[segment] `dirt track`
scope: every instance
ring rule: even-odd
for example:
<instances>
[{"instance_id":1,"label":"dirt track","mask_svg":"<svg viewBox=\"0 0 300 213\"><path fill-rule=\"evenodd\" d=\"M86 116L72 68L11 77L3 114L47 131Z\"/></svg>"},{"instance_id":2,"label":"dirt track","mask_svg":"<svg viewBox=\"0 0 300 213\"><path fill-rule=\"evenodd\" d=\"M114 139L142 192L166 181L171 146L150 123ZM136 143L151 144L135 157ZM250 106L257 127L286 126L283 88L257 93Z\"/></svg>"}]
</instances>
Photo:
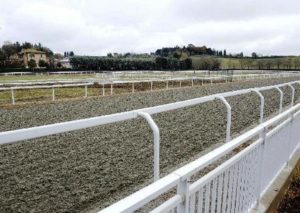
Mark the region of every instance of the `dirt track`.
<instances>
[{"instance_id":1,"label":"dirt track","mask_svg":"<svg viewBox=\"0 0 300 213\"><path fill-rule=\"evenodd\" d=\"M24 143L0 146L0 212L82 212L94 207L104 207L150 182L152 177L152 165L153 147L151 131L143 119L129 121L46 137L29 141ZM183 100L221 92L251 87L275 84L296 79L274 80L269 79L253 82L242 82L226 84L220 84L195 88L178 89L151 93L134 94L121 96L88 99L27 106L11 109L0 109L0 131L9 130L108 114ZM154 117L161 131L161 169L163 174L170 172L179 165L191 161L204 150L225 140L226 110L220 100L196 106L159 114ZM252 94L227 99L232 106L233 114L232 132L236 134L258 121L259 109L259 99L257 95ZM279 93L275 91L264 92L266 99L266 117L279 108ZM290 102L290 89L285 87L285 105ZM296 97L300 97L300 87L296 86Z\"/></svg>"}]
</instances>

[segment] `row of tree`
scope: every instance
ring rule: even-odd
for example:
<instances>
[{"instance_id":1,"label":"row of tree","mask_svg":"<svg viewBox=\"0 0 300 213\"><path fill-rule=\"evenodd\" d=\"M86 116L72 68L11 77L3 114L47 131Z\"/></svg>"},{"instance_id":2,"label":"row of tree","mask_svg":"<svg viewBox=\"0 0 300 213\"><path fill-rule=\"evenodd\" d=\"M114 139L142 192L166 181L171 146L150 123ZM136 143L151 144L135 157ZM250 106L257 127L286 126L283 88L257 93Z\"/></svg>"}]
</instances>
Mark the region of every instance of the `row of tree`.
<instances>
[{"instance_id":1,"label":"row of tree","mask_svg":"<svg viewBox=\"0 0 300 213\"><path fill-rule=\"evenodd\" d=\"M29 68L42 67L50 69L61 68L60 60L64 57L70 57L70 62L74 69L103 70L176 70L199 69L205 70L228 69L300 69L300 57L283 57L279 56L269 57L263 57L255 52L249 57L244 57L243 53L233 54L229 54L224 50L217 50L203 46L196 46L192 44L181 47L178 46L159 49L154 53L148 54L141 54L127 53L123 54L113 53L108 53L106 57L88 56L75 56L74 51L68 51L63 54L55 54L48 48L40 44L33 44L29 42L19 43L5 42L0 49L0 68L24 68L23 60L17 56L23 49L34 49L46 52L48 59L47 61L40 61L38 65L34 60L29 63Z\"/></svg>"},{"instance_id":2,"label":"row of tree","mask_svg":"<svg viewBox=\"0 0 300 213\"><path fill-rule=\"evenodd\" d=\"M226 63L225 61L222 65L221 68L230 69L295 69L299 70L300 68L300 58L298 57L282 57L280 58L275 58L255 59L250 58L236 59L228 59Z\"/></svg>"},{"instance_id":3,"label":"row of tree","mask_svg":"<svg viewBox=\"0 0 300 213\"><path fill-rule=\"evenodd\" d=\"M204 70L216 70L220 69L221 65L221 60L215 57L201 57L193 60L193 66L192 64L193 69Z\"/></svg>"},{"instance_id":4,"label":"row of tree","mask_svg":"<svg viewBox=\"0 0 300 213\"><path fill-rule=\"evenodd\" d=\"M167 57L160 57L143 59L139 58L123 58L101 57L79 56L74 57L70 58L70 62L74 69L98 70L167 70L183 70L192 68L192 63L191 59L181 60L171 57L165 58Z\"/></svg>"},{"instance_id":5,"label":"row of tree","mask_svg":"<svg viewBox=\"0 0 300 213\"><path fill-rule=\"evenodd\" d=\"M161 49L157 49L155 52L155 55L162 57L173 57L180 58L181 56L185 57L187 54L187 56L200 55L222 56L226 56L227 55L226 50L222 51L223 50L217 50L203 46L196 46L192 44L187 45L189 46L178 47L180 46L170 47L166 47Z\"/></svg>"}]
</instances>

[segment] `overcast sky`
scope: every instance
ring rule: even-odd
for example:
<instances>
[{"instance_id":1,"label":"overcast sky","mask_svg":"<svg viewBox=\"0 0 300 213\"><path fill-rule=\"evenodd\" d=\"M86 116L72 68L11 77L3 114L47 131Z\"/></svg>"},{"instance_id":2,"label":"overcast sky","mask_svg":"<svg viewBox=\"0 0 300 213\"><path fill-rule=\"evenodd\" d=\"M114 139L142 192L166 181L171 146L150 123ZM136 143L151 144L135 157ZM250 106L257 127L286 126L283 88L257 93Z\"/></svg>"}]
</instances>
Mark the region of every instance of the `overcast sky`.
<instances>
[{"instance_id":1,"label":"overcast sky","mask_svg":"<svg viewBox=\"0 0 300 213\"><path fill-rule=\"evenodd\" d=\"M157 48L177 45L181 46L189 44L204 45L218 49L225 49L229 52L235 53L242 51L246 54L256 51L265 55L280 54L288 55L289 54L300 55L300 0L294 0L155 0L29 0L0 0L0 43L7 41L29 41L35 43L39 42L56 52L63 52L72 49L76 54L87 55L104 55L108 52L154 52Z\"/></svg>"}]
</instances>

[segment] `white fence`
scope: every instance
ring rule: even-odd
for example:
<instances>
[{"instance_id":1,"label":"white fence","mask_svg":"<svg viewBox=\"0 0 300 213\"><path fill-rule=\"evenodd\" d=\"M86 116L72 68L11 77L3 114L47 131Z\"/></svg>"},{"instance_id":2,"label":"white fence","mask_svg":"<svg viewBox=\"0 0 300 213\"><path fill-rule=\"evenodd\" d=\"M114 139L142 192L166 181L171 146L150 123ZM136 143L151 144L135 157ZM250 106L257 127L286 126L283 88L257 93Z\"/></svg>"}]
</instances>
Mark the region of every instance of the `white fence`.
<instances>
[{"instance_id":1,"label":"white fence","mask_svg":"<svg viewBox=\"0 0 300 213\"><path fill-rule=\"evenodd\" d=\"M165 84L165 89L170 89L169 82L179 82L179 88L181 88L183 82L190 82L190 87L198 86L206 84L212 84L218 82L238 81L245 80L268 78L277 78L296 77L300 77L300 73L277 73L275 74L259 74L237 75L230 76L224 75L225 76L205 77L195 77L177 78L149 80L123 81L104 81L94 80L90 79L87 83L79 80L73 81L61 81L51 82L47 81L45 82L7 83L0 84L0 91L11 91L11 103L14 104L16 103L15 92L19 90L46 89L52 89L52 101L56 100L55 93L55 88L80 87L84 87L84 97L88 97L88 87L96 84L101 85L102 89L99 89L99 93L103 96L108 95L106 91L105 87L110 86L109 96L114 94L114 89L118 85L126 85L130 84L131 88L130 92L132 93L136 92L136 84L149 84L149 91L153 92L154 88L154 83L161 82ZM52 83L54 85L48 85ZM198 83L196 86L196 81Z\"/></svg>"},{"instance_id":2,"label":"white fence","mask_svg":"<svg viewBox=\"0 0 300 213\"><path fill-rule=\"evenodd\" d=\"M299 117L300 103L294 107L264 123L215 150L193 162L181 168L113 205L100 212L106 213L109 212L133 212L173 188L177 188L177 193L150 212L192 212L249 212L257 203L261 196L283 168L287 165L288 161L300 144L300 115ZM242 151L199 179L191 183L190 178L203 168L219 159L237 147L256 137L257 136L261 137ZM277 127L269 131L266 129L278 123L280 123ZM285 122L280 122L283 118Z\"/></svg>"},{"instance_id":3,"label":"white fence","mask_svg":"<svg viewBox=\"0 0 300 213\"><path fill-rule=\"evenodd\" d=\"M261 197L288 163L290 159L294 154L296 150L300 148L300 103L286 111L254 128L211 152L179 169L159 180L122 200L101 211L102 213L123 212L133 212L143 207L152 201L167 193L172 189L176 189L176 193L169 195L169 199L161 201L159 205L151 209L151 212L224 212L248 212L256 206ZM197 179L192 181L192 177L202 170L242 145L250 141L255 141L244 149L205 175Z\"/></svg>"},{"instance_id":4,"label":"white fence","mask_svg":"<svg viewBox=\"0 0 300 213\"><path fill-rule=\"evenodd\" d=\"M88 95L88 86L90 86L94 84L92 83L84 83L80 84L72 84L54 85L47 85L29 86L12 87L8 87L0 88L0 91L10 91L11 93L11 102L14 106L15 102L16 104L15 91L20 90L26 90L31 89L29 90L36 89L52 89L52 101L55 101L55 89L59 88L78 87L83 87L84 89L84 97L87 97Z\"/></svg>"},{"instance_id":5,"label":"white fence","mask_svg":"<svg viewBox=\"0 0 300 213\"><path fill-rule=\"evenodd\" d=\"M227 92L184 101L131 111L91 118L10 131L0 133L0 145L71 131L142 117L147 121L153 132L154 144L154 183L111 206L102 212L131 212L142 207L149 202L173 188L177 188L177 193L168 200L153 210L153 212L166 212L170 211L185 212L219 212L220 209L226 211L243 212L247 211L255 205L260 196L280 171L284 167L299 144L300 132L300 118L299 114L300 104L293 106L295 93L294 84L300 84L299 80L278 85ZM225 104L227 111L226 144L191 163L179 169L159 180L159 167L160 133L158 128L151 115L216 100L220 100ZM260 112L260 125L231 141L231 107L225 98L253 92L258 95L261 101ZM281 87L290 86L292 99L290 109L263 123L264 103L264 97L260 92L266 90L277 89L280 95L280 103L278 107L281 113L283 106L283 93ZM213 163L233 150L249 141L254 140L249 146L203 177L191 183L191 177L208 165ZM269 130L270 126L274 129Z\"/></svg>"},{"instance_id":6,"label":"white fence","mask_svg":"<svg viewBox=\"0 0 300 213\"><path fill-rule=\"evenodd\" d=\"M6 76L27 75L67 75L65 74L73 75L77 75L90 74L94 74L97 72L93 71L69 71L53 72L29 72L25 71L27 72L12 72L0 73L0 76Z\"/></svg>"},{"instance_id":7,"label":"white fence","mask_svg":"<svg viewBox=\"0 0 300 213\"><path fill-rule=\"evenodd\" d=\"M191 76L198 77L205 77L225 75L254 75L273 74L271 75L290 74L295 73L298 71L292 72L293 71L286 72L288 71L272 70L216 70L212 71L206 70L196 70L174 71L143 71L139 70L141 71L121 71L111 72L111 71L100 73L98 73L95 75L104 79L119 79L123 78L128 79L154 78L155 79L158 75L162 78L185 77L189 76L190 78Z\"/></svg>"}]
</instances>

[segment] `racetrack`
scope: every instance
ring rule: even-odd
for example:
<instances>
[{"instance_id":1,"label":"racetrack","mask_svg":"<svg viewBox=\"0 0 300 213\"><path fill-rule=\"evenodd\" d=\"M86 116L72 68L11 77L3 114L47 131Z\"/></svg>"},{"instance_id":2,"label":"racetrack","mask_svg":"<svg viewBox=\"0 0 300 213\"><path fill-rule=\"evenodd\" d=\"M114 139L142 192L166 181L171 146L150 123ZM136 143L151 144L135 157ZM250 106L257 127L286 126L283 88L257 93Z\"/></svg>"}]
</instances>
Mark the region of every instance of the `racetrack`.
<instances>
[{"instance_id":1,"label":"racetrack","mask_svg":"<svg viewBox=\"0 0 300 213\"><path fill-rule=\"evenodd\" d=\"M45 137L18 144L0 146L0 180L0 212L81 212L97 207L104 207L151 182L152 175L153 145L151 132L145 121L141 119L134 120ZM0 109L0 130L3 131L102 115L131 110L199 97L211 94L245 88L269 85L295 80L295 78L280 80L262 80L238 82L193 88L186 88L148 93L141 93L126 95L65 101L35 105L25 105L10 109ZM158 114L154 118L161 130L161 160L160 164L162 173L166 174L181 165L193 160L204 151L221 143L225 140L226 108L220 101L214 101L196 106ZM260 100L256 94L227 98L232 106L232 134L237 134L258 121ZM264 92L266 101L265 116L269 116L279 108L279 92L273 91ZM284 105L290 104L290 88L284 88ZM300 97L300 88L297 84L296 97Z\"/></svg>"}]
</instances>

